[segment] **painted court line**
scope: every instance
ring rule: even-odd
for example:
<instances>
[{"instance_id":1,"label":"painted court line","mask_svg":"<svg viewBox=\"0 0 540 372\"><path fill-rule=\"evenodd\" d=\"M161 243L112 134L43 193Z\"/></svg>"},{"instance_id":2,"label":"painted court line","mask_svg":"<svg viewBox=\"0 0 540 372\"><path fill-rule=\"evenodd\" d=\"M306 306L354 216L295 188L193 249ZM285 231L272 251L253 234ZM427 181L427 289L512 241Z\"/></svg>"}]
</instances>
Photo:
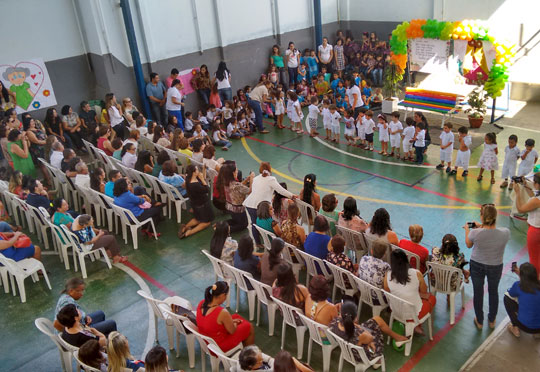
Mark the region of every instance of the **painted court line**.
<instances>
[{"instance_id":1,"label":"painted court line","mask_svg":"<svg viewBox=\"0 0 540 372\"><path fill-rule=\"evenodd\" d=\"M344 196L351 196L359 200L363 200L372 202L417 207L445 209L476 209L481 205L466 200L427 189L398 180L354 167L315 155L287 147L278 145L264 140L248 136L241 139L242 144L250 156L255 160L260 163L261 161L253 152L247 143L245 138L274 147L297 153L320 160L325 162L343 167L386 180L421 191L435 195L464 204L468 204L468 206L453 206L403 202L378 199L344 193L339 191L321 187L319 187L320 190L333 193ZM273 168L273 172L287 179L299 184L303 185L302 181L283 173ZM507 209L512 208L509 206L499 206L498 209ZM500 211L501 214L509 216L506 212Z\"/></svg>"},{"instance_id":2,"label":"painted court line","mask_svg":"<svg viewBox=\"0 0 540 372\"><path fill-rule=\"evenodd\" d=\"M171 290L161 283L152 277L144 271L130 262L129 261L123 264L128 267L143 278L150 282L150 283L164 292L168 295L171 296L175 296L176 294L175 292Z\"/></svg>"}]
</instances>

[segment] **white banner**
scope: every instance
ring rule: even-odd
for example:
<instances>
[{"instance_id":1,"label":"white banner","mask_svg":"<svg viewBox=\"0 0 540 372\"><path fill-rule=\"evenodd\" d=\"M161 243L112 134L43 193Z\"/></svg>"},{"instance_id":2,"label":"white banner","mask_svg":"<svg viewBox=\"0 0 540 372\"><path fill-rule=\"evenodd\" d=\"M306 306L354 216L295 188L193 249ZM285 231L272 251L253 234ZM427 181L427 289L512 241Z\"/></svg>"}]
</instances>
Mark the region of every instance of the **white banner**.
<instances>
[{"instance_id":1,"label":"white banner","mask_svg":"<svg viewBox=\"0 0 540 372\"><path fill-rule=\"evenodd\" d=\"M447 71L447 61L449 53L449 49L450 41L446 41L434 39L418 38L409 41L409 54L411 71L418 71L426 73L438 73Z\"/></svg>"},{"instance_id":2,"label":"white banner","mask_svg":"<svg viewBox=\"0 0 540 372\"><path fill-rule=\"evenodd\" d=\"M9 64L0 64L0 78L4 86L15 95L17 113L21 113L57 105L53 89L46 66L42 58L34 58L36 59L25 60Z\"/></svg>"}]
</instances>

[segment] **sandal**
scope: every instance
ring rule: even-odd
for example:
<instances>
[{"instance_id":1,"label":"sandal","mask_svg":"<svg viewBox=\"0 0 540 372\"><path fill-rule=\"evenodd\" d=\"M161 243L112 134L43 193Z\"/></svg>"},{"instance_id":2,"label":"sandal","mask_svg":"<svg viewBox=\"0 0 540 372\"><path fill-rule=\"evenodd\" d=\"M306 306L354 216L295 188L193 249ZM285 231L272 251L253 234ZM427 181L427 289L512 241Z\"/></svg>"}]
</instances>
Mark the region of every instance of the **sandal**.
<instances>
[{"instance_id":1,"label":"sandal","mask_svg":"<svg viewBox=\"0 0 540 372\"><path fill-rule=\"evenodd\" d=\"M477 179L478 182L482 181L483 177L484 176L478 176Z\"/></svg>"},{"instance_id":2,"label":"sandal","mask_svg":"<svg viewBox=\"0 0 540 372\"><path fill-rule=\"evenodd\" d=\"M178 238L181 239L184 237L186 230L186 226L185 224L181 224L177 234Z\"/></svg>"},{"instance_id":3,"label":"sandal","mask_svg":"<svg viewBox=\"0 0 540 372\"><path fill-rule=\"evenodd\" d=\"M520 336L520 331L518 327L513 326L510 322L507 327L508 331L513 334L516 338L519 338Z\"/></svg>"},{"instance_id":4,"label":"sandal","mask_svg":"<svg viewBox=\"0 0 540 372\"><path fill-rule=\"evenodd\" d=\"M475 316L474 321L474 323L476 327L478 330L482 330L483 326L483 325L478 322Z\"/></svg>"}]
</instances>

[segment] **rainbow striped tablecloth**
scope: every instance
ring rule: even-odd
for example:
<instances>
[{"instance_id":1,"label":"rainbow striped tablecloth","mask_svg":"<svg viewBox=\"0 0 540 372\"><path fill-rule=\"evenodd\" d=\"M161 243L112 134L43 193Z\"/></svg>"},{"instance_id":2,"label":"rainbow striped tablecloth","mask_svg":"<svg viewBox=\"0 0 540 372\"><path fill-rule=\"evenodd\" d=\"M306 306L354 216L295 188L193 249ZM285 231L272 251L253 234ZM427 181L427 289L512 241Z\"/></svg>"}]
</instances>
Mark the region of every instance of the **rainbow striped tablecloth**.
<instances>
[{"instance_id":1,"label":"rainbow striped tablecloth","mask_svg":"<svg viewBox=\"0 0 540 372\"><path fill-rule=\"evenodd\" d=\"M406 90L405 99L399 103L400 106L423 109L437 112L445 114L451 111L456 112L460 110L460 108L456 106L460 103L461 96L456 94L413 88L408 87Z\"/></svg>"}]
</instances>

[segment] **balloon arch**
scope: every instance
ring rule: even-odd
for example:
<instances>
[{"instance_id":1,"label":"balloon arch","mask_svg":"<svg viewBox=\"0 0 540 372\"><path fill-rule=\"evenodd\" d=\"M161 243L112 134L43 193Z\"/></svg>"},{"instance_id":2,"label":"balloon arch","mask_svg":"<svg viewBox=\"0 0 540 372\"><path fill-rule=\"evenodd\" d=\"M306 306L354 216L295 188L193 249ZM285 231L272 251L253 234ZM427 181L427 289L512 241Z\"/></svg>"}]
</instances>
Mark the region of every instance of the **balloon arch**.
<instances>
[{"instance_id":1,"label":"balloon arch","mask_svg":"<svg viewBox=\"0 0 540 372\"><path fill-rule=\"evenodd\" d=\"M453 22L439 21L431 19L416 19L409 22L404 22L397 26L392 32L390 43L391 55L391 63L396 66L396 71L401 81L407 64L407 50L408 40L418 38L427 38L445 40L466 40L470 44L480 41L480 48L482 41L490 41L494 46L496 51L496 55L488 75L487 79L484 84L484 88L488 95L493 98L499 97L508 79L508 69L512 63L515 52L513 46L509 47L496 40L489 34L489 30L481 21L471 20L465 20L457 22Z\"/></svg>"}]
</instances>

